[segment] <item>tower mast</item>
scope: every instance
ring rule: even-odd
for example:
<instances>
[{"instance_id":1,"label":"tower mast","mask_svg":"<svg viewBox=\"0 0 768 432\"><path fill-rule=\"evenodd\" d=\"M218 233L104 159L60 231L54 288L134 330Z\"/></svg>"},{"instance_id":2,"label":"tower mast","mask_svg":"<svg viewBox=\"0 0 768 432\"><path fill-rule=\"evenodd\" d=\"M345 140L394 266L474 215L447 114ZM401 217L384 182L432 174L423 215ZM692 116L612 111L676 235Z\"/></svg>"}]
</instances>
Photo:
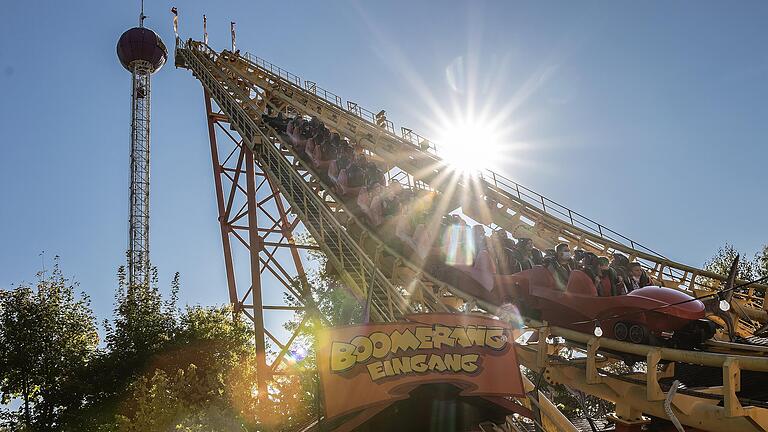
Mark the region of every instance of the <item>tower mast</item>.
<instances>
[{"instance_id":1,"label":"tower mast","mask_svg":"<svg viewBox=\"0 0 768 432\"><path fill-rule=\"evenodd\" d=\"M128 280L129 286L141 285L149 282L150 269L149 252L150 181L150 125L151 75L162 67L167 58L167 49L158 35L143 26L144 15L142 2L139 26L128 30L120 37L117 47L117 54L123 66L131 73L132 81L131 104L130 165L130 198L127 261L128 265Z\"/></svg>"}]
</instances>

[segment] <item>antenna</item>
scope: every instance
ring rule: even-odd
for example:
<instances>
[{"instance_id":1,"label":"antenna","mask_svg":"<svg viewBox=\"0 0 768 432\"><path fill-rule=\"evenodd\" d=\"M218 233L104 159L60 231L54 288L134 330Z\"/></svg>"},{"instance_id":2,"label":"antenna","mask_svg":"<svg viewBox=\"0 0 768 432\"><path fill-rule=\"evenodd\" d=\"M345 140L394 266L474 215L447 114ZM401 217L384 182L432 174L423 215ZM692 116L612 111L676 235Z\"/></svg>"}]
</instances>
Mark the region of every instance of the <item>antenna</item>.
<instances>
[{"instance_id":1,"label":"antenna","mask_svg":"<svg viewBox=\"0 0 768 432\"><path fill-rule=\"evenodd\" d=\"M141 9L140 13L139 26L143 28L143 24L144 20L146 17L144 14L144 0L141 0Z\"/></svg>"}]
</instances>

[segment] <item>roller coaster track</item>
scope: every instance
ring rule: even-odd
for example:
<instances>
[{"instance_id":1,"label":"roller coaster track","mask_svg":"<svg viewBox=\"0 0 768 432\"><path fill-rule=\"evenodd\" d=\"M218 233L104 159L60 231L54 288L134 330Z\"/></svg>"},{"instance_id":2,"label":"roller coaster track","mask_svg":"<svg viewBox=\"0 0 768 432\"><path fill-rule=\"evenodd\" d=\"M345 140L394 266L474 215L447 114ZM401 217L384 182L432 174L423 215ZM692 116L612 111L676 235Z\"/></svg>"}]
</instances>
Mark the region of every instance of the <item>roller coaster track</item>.
<instances>
[{"instance_id":1,"label":"roller coaster track","mask_svg":"<svg viewBox=\"0 0 768 432\"><path fill-rule=\"evenodd\" d=\"M644 265L652 278L664 286L681 290L692 295L703 295L717 291L725 276L673 261L643 245L510 179L490 170L482 170L474 179L459 178L458 182L448 173L449 167L439 158L437 144L402 126L398 137L390 120L377 126L374 114L355 103L347 101L345 108L341 97L317 86L315 82L305 81L275 65L248 53L236 58L224 50L222 57L231 58L240 75L254 85L268 90L270 100L279 108L290 107L304 114L318 117L328 126L351 138L387 163L389 167L405 173L415 186L420 186L422 182L456 197L456 204L461 204L464 213L481 223L494 227L501 227L514 234L521 227L532 228L534 242L540 249L551 248L564 240L577 247L603 255L621 252ZM768 313L762 295L768 287L763 284L752 284L736 296L744 315L756 322L768 322ZM749 336L752 327L742 329L742 336ZM457 184L465 189L463 193L453 190Z\"/></svg>"},{"instance_id":2,"label":"roller coaster track","mask_svg":"<svg viewBox=\"0 0 768 432\"><path fill-rule=\"evenodd\" d=\"M226 115L226 120L242 138L242 143L249 147L267 176L276 183L335 267L339 269L342 279L358 298L369 299L371 315L376 321L394 321L410 312L440 311L455 310L442 302L441 295L452 289L425 274L401 258L385 260L377 251L387 247L371 236L376 244L371 255L371 241L366 241L366 233L353 239L351 225L341 222L354 222L354 218L344 212L340 205L334 205L331 198L307 172L300 160L292 155L272 130L254 120L252 101L243 91L242 86L221 70L217 53L200 44L192 44L177 50L177 63L189 68L202 83L207 95L211 96ZM545 430L576 431L570 423L540 391L537 399L524 399L521 403L529 409L537 403L543 415L542 422ZM524 378L527 392L536 390L531 382Z\"/></svg>"},{"instance_id":3,"label":"roller coaster track","mask_svg":"<svg viewBox=\"0 0 768 432\"><path fill-rule=\"evenodd\" d=\"M249 54L241 56L225 51L218 53L201 43L189 40L176 48L176 65L190 69L222 111L218 115L238 133L268 178L277 186L353 293L368 305L372 320L393 321L413 311L456 311L460 305L455 299L471 300L457 288L441 282L387 246L374 232L369 231L302 160L294 155L283 137L260 120L266 107L319 117L327 126L365 146L373 156L391 166L390 174L406 179L412 187L430 187L439 190L447 169L434 152L434 144L406 129L397 137L391 122L376 127L372 113L352 103L343 108L341 98L291 74ZM521 343L517 349L522 363L531 370L543 370L548 382L561 383L616 403L616 420L628 426L639 421L643 413L665 418L663 378L674 374L675 364L700 365L722 369L721 385L697 388L676 396L673 404L680 422L704 430L768 430L768 404L741 394L741 371L768 372L768 360L761 353L731 350L727 344L721 353L673 350L614 341L530 321L528 325L539 330L539 343ZM724 277L674 262L489 170L478 177L460 179L458 188L471 189L475 194L460 194L460 198L446 206L451 210L460 207L471 217L487 225L501 227L513 232L522 224L533 226L538 247L549 247L562 238L588 250L604 253L621 251L645 263L656 279L668 286L697 294L712 292ZM755 295L756 286L741 294L738 305L747 312L749 320L765 321L762 299ZM603 365L644 361L648 365L646 373L616 373ZM545 410L547 430L574 430L551 408ZM566 346L574 356L564 358L561 351ZM492 312L492 305L477 305ZM471 208L485 209L471 213Z\"/></svg>"}]
</instances>

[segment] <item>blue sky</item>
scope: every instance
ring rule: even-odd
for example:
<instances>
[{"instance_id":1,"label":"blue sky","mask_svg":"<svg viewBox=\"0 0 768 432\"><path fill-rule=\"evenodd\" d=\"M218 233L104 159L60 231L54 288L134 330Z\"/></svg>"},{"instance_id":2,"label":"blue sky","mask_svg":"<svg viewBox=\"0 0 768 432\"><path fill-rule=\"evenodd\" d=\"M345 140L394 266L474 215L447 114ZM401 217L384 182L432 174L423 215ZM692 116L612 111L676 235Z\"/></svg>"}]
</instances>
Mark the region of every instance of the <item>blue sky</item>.
<instances>
[{"instance_id":1,"label":"blue sky","mask_svg":"<svg viewBox=\"0 0 768 432\"><path fill-rule=\"evenodd\" d=\"M510 131L503 136L504 158L492 157L506 175L678 261L698 266L726 241L751 254L768 241L765 200L768 123L768 4L761 2L431 2L257 2L247 1L183 2L146 1L147 26L156 30L171 48L173 40L169 7L178 6L182 36L202 37L201 15L207 13L212 47L228 48L229 21L238 22L238 45L375 112L385 108L391 120L432 137L437 109L465 108L470 88L477 110L504 114L499 121ZM65 272L80 281L101 319L111 314L116 268L123 263L127 232L130 77L116 60L115 45L120 33L136 23L139 2L10 2L4 3L4 22L0 30L0 121L2 127L0 185L0 288L32 279L41 266L40 252L61 256ZM227 302L201 88L188 71L175 69L172 60L153 78L152 171L152 257L166 289L174 271L182 273L182 302L207 304Z\"/></svg>"}]
</instances>

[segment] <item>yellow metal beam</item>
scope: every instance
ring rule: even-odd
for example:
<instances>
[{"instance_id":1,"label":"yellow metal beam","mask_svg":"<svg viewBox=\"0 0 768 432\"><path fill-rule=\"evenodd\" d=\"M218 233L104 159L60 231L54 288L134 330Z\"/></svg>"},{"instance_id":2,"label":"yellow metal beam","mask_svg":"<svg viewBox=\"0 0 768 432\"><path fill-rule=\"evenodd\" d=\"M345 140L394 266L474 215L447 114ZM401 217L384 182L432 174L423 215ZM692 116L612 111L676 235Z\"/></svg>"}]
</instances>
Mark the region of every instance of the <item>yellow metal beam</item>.
<instances>
[{"instance_id":1,"label":"yellow metal beam","mask_svg":"<svg viewBox=\"0 0 768 432\"><path fill-rule=\"evenodd\" d=\"M718 286L709 286L707 280L717 283L724 281L723 276L679 263L658 255L626 245L611 238L621 236L597 224L597 233L577 225L573 215L586 219L568 209L558 207L557 211L547 210L549 200L495 173L488 172L474 184L461 179L450 182L443 181L449 174L449 167L435 154L413 143L421 143L425 139L404 128L402 137L395 135L393 128L383 128L374 124L373 119L363 118L357 105L349 109L342 108L339 96L321 98L315 85L303 89L299 77L288 76L278 68L252 56L241 57L224 50L221 57L233 73L269 93L271 99L279 100L304 114L318 117L329 127L351 138L391 166L399 168L439 190L455 189L455 193L446 193L454 199L454 205L460 205L463 197L474 196L473 205L461 207L470 217L487 224L494 223L512 232L523 224L531 226L520 220L521 215L534 223L531 231L538 247L550 247L565 239L574 245L599 254L607 254L617 250L645 263L652 277L662 285L692 293L712 293ZM736 296L740 305L752 321L768 322L768 312L762 298L754 295L754 288L768 288L764 285L754 284L747 294ZM527 194L541 200L540 204L522 198ZM749 334L750 329L742 329L742 334Z\"/></svg>"}]
</instances>

